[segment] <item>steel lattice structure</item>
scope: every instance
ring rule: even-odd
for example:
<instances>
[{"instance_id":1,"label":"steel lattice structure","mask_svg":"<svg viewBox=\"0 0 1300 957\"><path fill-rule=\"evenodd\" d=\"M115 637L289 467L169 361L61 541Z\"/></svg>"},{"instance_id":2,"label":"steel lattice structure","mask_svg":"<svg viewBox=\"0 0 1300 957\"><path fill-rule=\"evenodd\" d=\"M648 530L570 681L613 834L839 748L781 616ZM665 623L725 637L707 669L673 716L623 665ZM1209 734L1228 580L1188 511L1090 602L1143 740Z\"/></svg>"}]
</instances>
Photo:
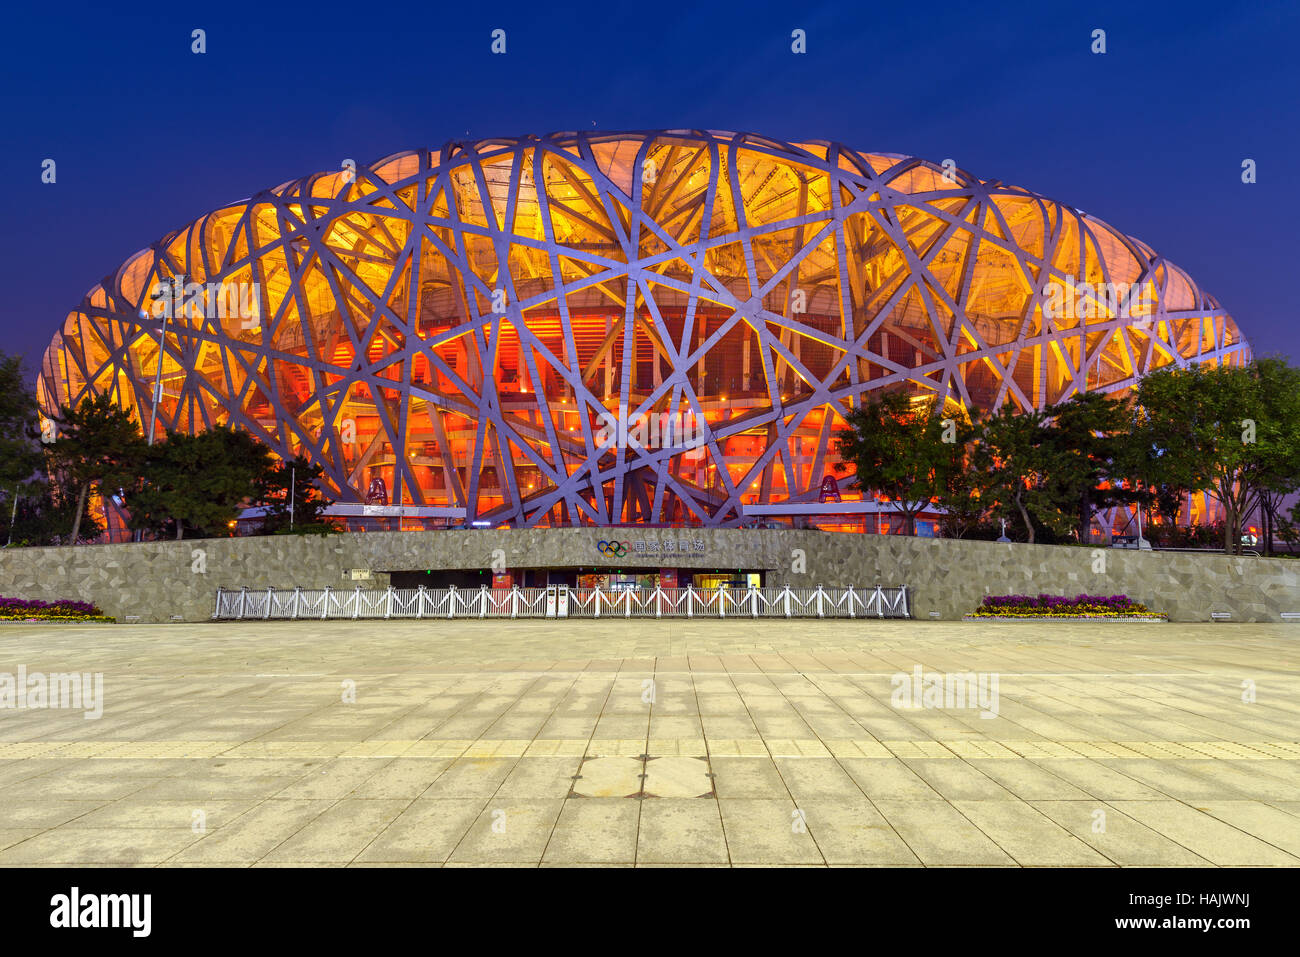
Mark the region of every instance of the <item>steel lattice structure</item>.
<instances>
[{"instance_id":1,"label":"steel lattice structure","mask_svg":"<svg viewBox=\"0 0 1300 957\"><path fill-rule=\"evenodd\" d=\"M833 436L852 404L871 390L900 388L969 406L1039 408L1083 389L1126 390L1144 372L1167 363L1245 363L1250 349L1227 313L1180 269L1097 219L1023 189L915 158L853 151L837 143L787 144L754 135L695 131L569 133L447 144L442 150L399 153L355 170L314 174L212 212L137 254L88 294L54 337L42 364L38 391L45 414L105 391L147 425L155 386L162 381L156 433L230 423L251 431L283 457L303 452L323 465L334 496L358 502L380 477L396 503L465 506L470 516L520 525L637 522L735 524L742 504L813 500L835 460ZM212 286L206 285L170 323L150 314L151 289L173 277L252 290L250 319L212 317ZM690 415L702 440L694 449L651 440L602 447L602 422L636 422ZM1086 284L1139 283L1149 295L1126 314ZM1080 295L1077 319L1047 308L1051 282Z\"/></svg>"}]
</instances>

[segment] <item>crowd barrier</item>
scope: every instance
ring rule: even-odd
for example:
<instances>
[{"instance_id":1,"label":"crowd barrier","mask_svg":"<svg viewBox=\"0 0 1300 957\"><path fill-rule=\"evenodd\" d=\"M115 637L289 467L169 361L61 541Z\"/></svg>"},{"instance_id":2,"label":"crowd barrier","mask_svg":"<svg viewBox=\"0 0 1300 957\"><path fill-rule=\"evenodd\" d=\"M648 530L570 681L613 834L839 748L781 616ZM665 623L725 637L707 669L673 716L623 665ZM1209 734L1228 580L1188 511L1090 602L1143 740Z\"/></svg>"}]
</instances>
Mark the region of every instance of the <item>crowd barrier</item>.
<instances>
[{"instance_id":1,"label":"crowd barrier","mask_svg":"<svg viewBox=\"0 0 1300 957\"><path fill-rule=\"evenodd\" d=\"M322 589L217 589L214 620L246 620L482 618L847 618L910 618L906 587L836 588L823 587L669 588L612 590L557 585L527 588L450 588Z\"/></svg>"}]
</instances>

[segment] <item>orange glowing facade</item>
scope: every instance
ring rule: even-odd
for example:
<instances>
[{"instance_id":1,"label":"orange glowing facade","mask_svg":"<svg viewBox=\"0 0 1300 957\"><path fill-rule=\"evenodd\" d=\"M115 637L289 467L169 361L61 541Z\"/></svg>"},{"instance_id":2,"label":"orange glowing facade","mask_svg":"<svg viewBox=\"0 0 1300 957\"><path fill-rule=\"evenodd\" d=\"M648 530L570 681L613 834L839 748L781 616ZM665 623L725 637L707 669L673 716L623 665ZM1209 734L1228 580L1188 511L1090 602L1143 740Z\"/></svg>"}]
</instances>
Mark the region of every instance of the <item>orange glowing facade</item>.
<instances>
[{"instance_id":1,"label":"orange glowing facade","mask_svg":"<svg viewBox=\"0 0 1300 957\"><path fill-rule=\"evenodd\" d=\"M356 503L380 486L393 504L464 507L469 518L518 525L650 523L732 525L747 504L814 501L836 462L833 438L849 408L871 390L900 388L968 406L1040 408L1080 390L1123 391L1149 369L1172 363L1243 363L1250 351L1232 319L1182 271L1144 245L1091 217L1028 191L913 158L860 152L832 143L787 144L751 135L698 131L575 133L449 144L439 151L402 152L366 166L305 177L210 213L131 258L71 311L43 358L38 393L45 414L106 392L158 435L226 422L249 430L283 457L303 453L322 464L331 495ZM184 295L159 294L175 281Z\"/></svg>"}]
</instances>

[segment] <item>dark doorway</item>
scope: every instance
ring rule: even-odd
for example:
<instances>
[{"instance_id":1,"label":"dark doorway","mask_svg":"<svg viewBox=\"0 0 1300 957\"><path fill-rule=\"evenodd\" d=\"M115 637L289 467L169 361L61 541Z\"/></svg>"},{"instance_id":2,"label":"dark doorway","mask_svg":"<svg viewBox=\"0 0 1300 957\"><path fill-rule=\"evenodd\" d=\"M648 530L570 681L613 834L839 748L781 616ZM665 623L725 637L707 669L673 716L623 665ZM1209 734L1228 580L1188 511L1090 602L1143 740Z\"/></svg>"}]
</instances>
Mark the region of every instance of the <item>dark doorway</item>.
<instances>
[{"instance_id":1,"label":"dark doorway","mask_svg":"<svg viewBox=\"0 0 1300 957\"><path fill-rule=\"evenodd\" d=\"M458 588L476 589L483 585L491 587L494 580L489 569L459 570L436 570L394 571L389 573L392 587L397 588L416 588L421 585L433 589L445 589L453 585Z\"/></svg>"}]
</instances>

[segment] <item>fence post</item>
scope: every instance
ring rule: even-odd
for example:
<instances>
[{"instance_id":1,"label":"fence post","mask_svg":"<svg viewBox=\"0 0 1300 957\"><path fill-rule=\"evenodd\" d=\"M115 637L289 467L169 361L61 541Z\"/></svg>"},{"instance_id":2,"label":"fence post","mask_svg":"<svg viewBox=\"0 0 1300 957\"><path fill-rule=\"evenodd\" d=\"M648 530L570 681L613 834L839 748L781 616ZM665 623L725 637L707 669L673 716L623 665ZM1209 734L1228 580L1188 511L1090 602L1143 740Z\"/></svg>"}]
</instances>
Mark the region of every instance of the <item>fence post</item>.
<instances>
[{"instance_id":1,"label":"fence post","mask_svg":"<svg viewBox=\"0 0 1300 957\"><path fill-rule=\"evenodd\" d=\"M391 585L386 589L385 606L385 619L391 618L393 594L393 589Z\"/></svg>"},{"instance_id":2,"label":"fence post","mask_svg":"<svg viewBox=\"0 0 1300 957\"><path fill-rule=\"evenodd\" d=\"M246 608L247 588L246 586L241 588L239 611L238 617L241 621L244 617Z\"/></svg>"},{"instance_id":3,"label":"fence post","mask_svg":"<svg viewBox=\"0 0 1300 957\"><path fill-rule=\"evenodd\" d=\"M479 618L485 618L486 616L488 597L488 585L480 585L480 609Z\"/></svg>"},{"instance_id":4,"label":"fence post","mask_svg":"<svg viewBox=\"0 0 1300 957\"><path fill-rule=\"evenodd\" d=\"M910 612L908 608L906 586L900 586L900 600L902 607L903 617L907 618L911 618Z\"/></svg>"},{"instance_id":5,"label":"fence post","mask_svg":"<svg viewBox=\"0 0 1300 957\"><path fill-rule=\"evenodd\" d=\"M856 597L853 586L848 586L846 597L850 618L855 618L854 603Z\"/></svg>"},{"instance_id":6,"label":"fence post","mask_svg":"<svg viewBox=\"0 0 1300 957\"><path fill-rule=\"evenodd\" d=\"M511 604L511 619L518 618L520 590L518 585L512 585Z\"/></svg>"},{"instance_id":7,"label":"fence post","mask_svg":"<svg viewBox=\"0 0 1300 957\"><path fill-rule=\"evenodd\" d=\"M216 598L214 608L214 613L212 617L213 620L217 620L220 615L223 589L219 586L216 593Z\"/></svg>"},{"instance_id":8,"label":"fence post","mask_svg":"<svg viewBox=\"0 0 1300 957\"><path fill-rule=\"evenodd\" d=\"M791 618L791 595L790 586L786 584L783 591L784 614L786 618Z\"/></svg>"},{"instance_id":9,"label":"fence post","mask_svg":"<svg viewBox=\"0 0 1300 957\"><path fill-rule=\"evenodd\" d=\"M322 604L322 612L320 616L322 620L327 617L329 608L329 602L331 595L331 586L325 586Z\"/></svg>"},{"instance_id":10,"label":"fence post","mask_svg":"<svg viewBox=\"0 0 1300 957\"><path fill-rule=\"evenodd\" d=\"M754 619L758 617L757 601L758 599L758 589L756 585L750 584L749 587L749 594L751 611L751 615Z\"/></svg>"},{"instance_id":11,"label":"fence post","mask_svg":"<svg viewBox=\"0 0 1300 957\"><path fill-rule=\"evenodd\" d=\"M877 608L878 618L884 619L884 605L885 601L883 589L879 586L876 587Z\"/></svg>"},{"instance_id":12,"label":"fence post","mask_svg":"<svg viewBox=\"0 0 1300 957\"><path fill-rule=\"evenodd\" d=\"M301 594L301 586L295 586L294 596L291 615L291 619L296 620L299 614Z\"/></svg>"},{"instance_id":13,"label":"fence post","mask_svg":"<svg viewBox=\"0 0 1300 957\"><path fill-rule=\"evenodd\" d=\"M264 610L263 619L269 619L270 615L273 592L275 590L270 585L267 590L266 603Z\"/></svg>"},{"instance_id":14,"label":"fence post","mask_svg":"<svg viewBox=\"0 0 1300 957\"><path fill-rule=\"evenodd\" d=\"M600 616L600 612L601 590L597 587L594 591L594 617L598 619Z\"/></svg>"},{"instance_id":15,"label":"fence post","mask_svg":"<svg viewBox=\"0 0 1300 957\"><path fill-rule=\"evenodd\" d=\"M818 618L824 618L823 601L824 593L823 586L819 584L817 587L816 601L817 613Z\"/></svg>"},{"instance_id":16,"label":"fence post","mask_svg":"<svg viewBox=\"0 0 1300 957\"><path fill-rule=\"evenodd\" d=\"M449 619L454 617L456 602L456 595L457 589L455 585L449 586L448 599L448 611L447 616Z\"/></svg>"},{"instance_id":17,"label":"fence post","mask_svg":"<svg viewBox=\"0 0 1300 957\"><path fill-rule=\"evenodd\" d=\"M423 617L424 607L424 603L426 592L425 586L422 584L418 586L416 606L417 606L417 619L421 619Z\"/></svg>"},{"instance_id":18,"label":"fence post","mask_svg":"<svg viewBox=\"0 0 1300 957\"><path fill-rule=\"evenodd\" d=\"M657 586L655 596L655 615L656 619L660 618L662 614L662 601L663 591L662 586Z\"/></svg>"},{"instance_id":19,"label":"fence post","mask_svg":"<svg viewBox=\"0 0 1300 957\"><path fill-rule=\"evenodd\" d=\"M353 603L354 607L352 618L355 619L359 617L362 586L358 585L355 590Z\"/></svg>"}]
</instances>

